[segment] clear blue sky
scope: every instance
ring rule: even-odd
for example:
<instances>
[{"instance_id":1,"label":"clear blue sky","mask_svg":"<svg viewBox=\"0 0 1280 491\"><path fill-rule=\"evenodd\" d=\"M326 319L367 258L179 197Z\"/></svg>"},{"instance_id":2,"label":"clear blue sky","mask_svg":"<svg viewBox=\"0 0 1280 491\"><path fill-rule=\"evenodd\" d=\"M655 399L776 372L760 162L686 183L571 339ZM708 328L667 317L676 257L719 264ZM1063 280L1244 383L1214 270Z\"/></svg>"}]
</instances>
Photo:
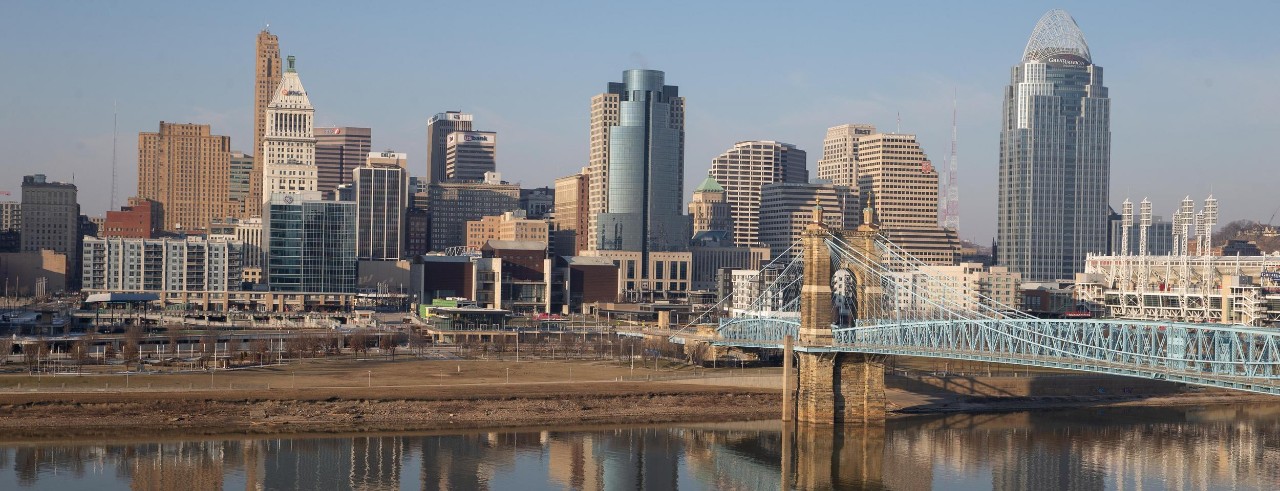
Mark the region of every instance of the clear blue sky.
<instances>
[{"instance_id":1,"label":"clear blue sky","mask_svg":"<svg viewBox=\"0 0 1280 491\"><path fill-rule=\"evenodd\" d=\"M119 102L118 204L136 191L136 133L156 130L159 121L206 123L250 153L254 38L266 22L280 38L283 53L298 56L298 70L315 106L318 125L372 126L375 149L408 151L414 175L425 172L425 123L432 114L449 109L475 113L477 128L500 132L499 171L530 188L582 168L587 158L589 99L628 68L662 69L688 100L687 187L697 185L713 157L739 140L768 139L793 143L808 151L810 172L814 175L826 127L860 121L893 131L900 112L902 132L917 133L927 153L940 165L948 149L953 88L959 95L962 237L987 242L994 233L998 133L1002 91L1037 19L1050 8L1066 8L1081 25L1113 96L1112 203L1151 196L1157 213L1167 217L1185 194L1200 200L1211 192L1221 199L1223 222L1244 217L1265 221L1280 204L1276 149L1280 128L1280 35L1274 26L1280 7L1276 2L1193 3L1153 6L1144 3L942 2L376 2L122 2L8 1L0 9L0 134L0 189L18 194L21 175L40 172L79 184L84 213L99 216L109 204L113 101Z\"/></svg>"}]
</instances>

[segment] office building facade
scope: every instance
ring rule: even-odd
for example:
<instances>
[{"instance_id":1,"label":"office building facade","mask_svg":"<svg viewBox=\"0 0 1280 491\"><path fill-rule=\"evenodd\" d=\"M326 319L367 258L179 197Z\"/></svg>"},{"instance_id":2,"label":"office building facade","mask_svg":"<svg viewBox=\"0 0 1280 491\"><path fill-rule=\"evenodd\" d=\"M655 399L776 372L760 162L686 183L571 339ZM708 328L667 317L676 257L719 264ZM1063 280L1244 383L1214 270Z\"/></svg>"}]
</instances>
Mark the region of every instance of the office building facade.
<instances>
[{"instance_id":1,"label":"office building facade","mask_svg":"<svg viewBox=\"0 0 1280 491\"><path fill-rule=\"evenodd\" d=\"M678 87L664 84L664 72L653 70L629 70L623 73L623 83L609 83L608 93L617 96L617 122L608 128L608 156L605 174L607 201L604 213L596 215L598 242L595 247L602 250L635 251L642 255L640 278L648 278L649 254L655 252L675 252L687 249L691 228L688 216L684 214L683 190L684 158L684 100L679 96Z\"/></svg>"},{"instance_id":2,"label":"office building facade","mask_svg":"<svg viewBox=\"0 0 1280 491\"><path fill-rule=\"evenodd\" d=\"M73 184L50 181L42 174L23 176L21 188L21 224L20 239L22 252L37 252L47 249L66 256L68 264L67 271L73 276L68 282L74 289L78 284L75 279L78 275L81 234L80 225L80 210L77 187Z\"/></svg>"},{"instance_id":3,"label":"office building facade","mask_svg":"<svg viewBox=\"0 0 1280 491\"><path fill-rule=\"evenodd\" d=\"M694 191L688 207L692 225L692 232L695 237L701 232L729 232L732 238L733 226L732 208L726 199L726 191L713 177L707 177Z\"/></svg>"},{"instance_id":4,"label":"office building facade","mask_svg":"<svg viewBox=\"0 0 1280 491\"><path fill-rule=\"evenodd\" d=\"M549 224L548 220L529 219L522 210L512 212L508 212L498 216L487 216L480 219L467 222L467 249L478 250L482 249L486 243L493 240L508 241L533 242L541 243L544 250L550 243Z\"/></svg>"},{"instance_id":5,"label":"office building facade","mask_svg":"<svg viewBox=\"0 0 1280 491\"><path fill-rule=\"evenodd\" d=\"M554 183L555 191L553 223L553 241L556 254L562 256L575 256L588 247L589 203L588 189L589 183L587 168L581 172L556 179Z\"/></svg>"},{"instance_id":6,"label":"office building facade","mask_svg":"<svg viewBox=\"0 0 1280 491\"><path fill-rule=\"evenodd\" d=\"M997 263L1022 274L1024 281L1045 281L1070 278L1084 270L1086 255L1106 253L1111 138L1109 125L1110 105L1107 88L1103 85L1103 69L1092 62L1090 50L1077 24L1065 11L1053 10L1041 17L1028 41L1021 62L1011 69L1011 81L1005 90L1001 136L997 228Z\"/></svg>"},{"instance_id":7,"label":"office building facade","mask_svg":"<svg viewBox=\"0 0 1280 491\"><path fill-rule=\"evenodd\" d=\"M363 260L390 260L401 259L403 252L403 232L405 211L408 206L407 179L405 165L407 154L387 151L370 153L364 166L353 169L357 210L357 258Z\"/></svg>"},{"instance_id":8,"label":"office building facade","mask_svg":"<svg viewBox=\"0 0 1280 491\"><path fill-rule=\"evenodd\" d=\"M164 230L180 233L192 232L203 233L213 219L241 213L241 203L231 201L230 187L231 181L230 164L231 156L229 136L212 135L209 125L167 123L162 121L157 132L140 132L138 139L138 197L159 202L163 211Z\"/></svg>"},{"instance_id":9,"label":"office building facade","mask_svg":"<svg viewBox=\"0 0 1280 491\"><path fill-rule=\"evenodd\" d=\"M444 164L444 181L478 182L483 180L485 173L496 171L496 133L483 131L456 131L449 134L445 141Z\"/></svg>"},{"instance_id":10,"label":"office building facade","mask_svg":"<svg viewBox=\"0 0 1280 491\"><path fill-rule=\"evenodd\" d=\"M246 207L251 195L251 186L253 181L254 157L239 151L232 151L229 159L228 184L228 199L231 203L227 213L236 217L244 216L247 209Z\"/></svg>"},{"instance_id":11,"label":"office building facade","mask_svg":"<svg viewBox=\"0 0 1280 491\"><path fill-rule=\"evenodd\" d=\"M263 165L263 196L268 197L277 193L295 194L318 190L318 172L315 164L314 109L296 71L294 57L289 55L287 67L275 96L267 107L266 114L267 127L263 137L260 161Z\"/></svg>"},{"instance_id":12,"label":"office building facade","mask_svg":"<svg viewBox=\"0 0 1280 491\"><path fill-rule=\"evenodd\" d=\"M426 177L428 184L441 182L446 179L446 146L449 135L457 131L465 132L472 131L473 115L455 111L448 111L443 113L439 113L430 118L427 129L427 170Z\"/></svg>"},{"instance_id":13,"label":"office building facade","mask_svg":"<svg viewBox=\"0 0 1280 491\"><path fill-rule=\"evenodd\" d=\"M252 151L255 157L249 185L249 195L245 204L244 217L260 216L262 204L266 198L262 193L264 162L262 158L263 139L267 129L266 110L277 92L282 78L283 71L278 38L265 29L257 35L255 68L253 125L254 137Z\"/></svg>"},{"instance_id":14,"label":"office building facade","mask_svg":"<svg viewBox=\"0 0 1280 491\"><path fill-rule=\"evenodd\" d=\"M429 193L430 229L430 250L438 252L466 245L466 222L476 220L486 216L494 216L519 209L520 186L502 182L498 173L491 173L485 182L445 182L431 185Z\"/></svg>"},{"instance_id":15,"label":"office building facade","mask_svg":"<svg viewBox=\"0 0 1280 491\"><path fill-rule=\"evenodd\" d=\"M365 164L367 156L371 153L371 129L359 127L319 127L314 130L315 146L315 162L317 169L317 187L322 192L325 199L333 199L338 186L352 182L352 171Z\"/></svg>"},{"instance_id":16,"label":"office building facade","mask_svg":"<svg viewBox=\"0 0 1280 491\"><path fill-rule=\"evenodd\" d=\"M735 245L757 247L763 244L759 237L759 226L760 190L762 186L776 182L807 183L806 152L790 144L771 141L740 141L713 160L709 175L724 188L726 198L731 210Z\"/></svg>"},{"instance_id":17,"label":"office building facade","mask_svg":"<svg viewBox=\"0 0 1280 491\"><path fill-rule=\"evenodd\" d=\"M874 125L864 124L843 124L828 129L823 142L823 151L817 167L817 178L839 186L850 187L857 187L859 152L859 143L862 138L877 133Z\"/></svg>"},{"instance_id":18,"label":"office building facade","mask_svg":"<svg viewBox=\"0 0 1280 491\"><path fill-rule=\"evenodd\" d=\"M161 203L155 201L136 197L130 197L127 205L118 210L107 211L104 224L98 232L101 237L136 238L145 239L153 238L162 231L163 224Z\"/></svg>"},{"instance_id":19,"label":"office building facade","mask_svg":"<svg viewBox=\"0 0 1280 491\"><path fill-rule=\"evenodd\" d=\"M824 183L795 183L779 182L762 186L759 217L759 238L761 243L770 248L771 257L792 256L799 251L790 247L798 241L806 225L812 221L814 207L821 206L824 210L823 221L827 226L838 229L852 229L860 223L857 190Z\"/></svg>"},{"instance_id":20,"label":"office building facade","mask_svg":"<svg viewBox=\"0 0 1280 491\"><path fill-rule=\"evenodd\" d=\"M267 254L266 274L271 291L294 292L354 293L356 289L357 271L356 246L356 204L352 202L328 201L321 200L318 190L299 194L275 193L268 204L264 225Z\"/></svg>"}]
</instances>

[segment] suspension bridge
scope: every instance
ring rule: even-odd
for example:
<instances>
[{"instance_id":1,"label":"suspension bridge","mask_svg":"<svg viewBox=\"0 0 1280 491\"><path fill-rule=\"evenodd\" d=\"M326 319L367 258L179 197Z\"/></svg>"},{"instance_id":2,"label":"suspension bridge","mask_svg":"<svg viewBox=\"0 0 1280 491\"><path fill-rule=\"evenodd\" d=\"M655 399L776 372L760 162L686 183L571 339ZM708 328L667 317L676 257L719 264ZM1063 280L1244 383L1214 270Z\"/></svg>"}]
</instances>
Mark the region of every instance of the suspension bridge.
<instances>
[{"instance_id":1,"label":"suspension bridge","mask_svg":"<svg viewBox=\"0 0 1280 491\"><path fill-rule=\"evenodd\" d=\"M1110 319L1039 319L981 294L951 276L930 273L931 269L879 233L872 209L865 213L864 224L855 230L835 230L823 225L821 208L817 208L800 241L770 265L777 274L746 309L737 309L719 320L714 333L695 333L687 327L671 336L679 342L699 341L721 346L784 350L784 418L813 423L874 423L884 417L883 368L877 357L897 355L986 362L1070 370L1161 380L1267 394L1280 395L1280 330L1232 325ZM799 386L792 391L791 357L798 357Z\"/></svg>"}]
</instances>

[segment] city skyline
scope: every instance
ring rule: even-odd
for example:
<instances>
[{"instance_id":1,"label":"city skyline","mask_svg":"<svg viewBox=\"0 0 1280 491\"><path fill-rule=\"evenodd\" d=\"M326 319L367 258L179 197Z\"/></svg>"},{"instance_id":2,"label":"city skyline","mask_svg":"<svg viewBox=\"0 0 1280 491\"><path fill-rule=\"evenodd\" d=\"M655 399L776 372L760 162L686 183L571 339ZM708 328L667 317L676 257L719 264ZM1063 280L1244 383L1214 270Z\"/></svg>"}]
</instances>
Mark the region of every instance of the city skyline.
<instances>
[{"instance_id":1,"label":"city skyline","mask_svg":"<svg viewBox=\"0 0 1280 491\"><path fill-rule=\"evenodd\" d=\"M949 145L951 89L958 93L962 238L984 242L994 236L1000 90L1036 18L1059 5L1075 16L1108 72L1107 85L1121 102L1113 108L1113 174L1109 204L1116 207L1125 196L1150 196L1154 202L1171 202L1185 194L1232 194L1240 197L1222 211L1223 223L1243 218L1265 221L1277 204L1266 192L1266 140L1280 125L1267 116L1278 103L1265 89L1280 55L1251 26L1276 6L1258 3L1248 18L1212 10L1164 10L1133 6L1080 6L1047 4L939 6L911 19L911 37L886 7L813 6L778 14L814 25L792 39L760 40L731 32L716 40L681 29L721 15L750 21L749 13L693 10L670 29L680 33L653 45L594 47L567 42L600 29L579 21L562 33L535 27L537 17L565 14L559 7L538 13L513 4L486 26L473 26L477 51L491 53L483 62L455 56L459 75L433 81L418 66L387 80L375 80L347 68L353 50L366 51L367 64L378 65L408 52L424 54L425 41L390 28L369 31L372 39L358 43L330 38L324 9L271 6L261 11L230 7L230 13L162 10L136 16L144 7L17 4L5 25L3 57L20 67L55 72L74 65L81 77L23 77L3 104L0 143L13 153L5 168L13 176L45 172L53 181L110 182L112 101L119 101L121 136L152 129L159 120L210 125L215 134L232 136L232 148L251 153L253 68L249 53L266 18L290 20L272 25L283 54L306 60L309 93L317 99L316 125L373 127L379 134L372 147L402 149L411 155L410 173L418 176L425 164L424 128L430 115L453 108L475 114L504 136L503 174L527 187L547 185L587 164L588 102L601 80L612 79L621 70L644 67L666 71L690 99L684 197L705 177L712 158L733 142L752 139L788 140L807 152L819 152L826 127L853 122L872 123L883 131L894 131L901 113L901 132L917 134L926 153L943 157ZM859 65L878 64L876 77L858 77L844 69L803 63L859 43L892 43L892 49L861 54ZM116 208L132 194L136 151L126 137L118 140ZM1223 131L1244 132L1247 144L1227 149L1173 147L1164 142L1215 136ZM109 186L83 186L81 200L85 214L102 215L107 208ZM744 61L788 52L798 63L785 70L747 66ZM882 15L886 22L850 34L837 20ZM150 38L181 34L192 42L156 46ZM536 98L514 88L521 85L544 87ZM722 73L741 73L740 81L726 83ZM591 16L617 16L612 5ZM1224 164L1238 166L1232 173L1212 172ZM404 86L424 86L403 100ZM530 42L513 46L513 37L530 35ZM16 177L0 189L17 192ZM426 15L402 8L408 20ZM768 92L770 97L748 99L745 94ZM1186 103L1169 106L1174 93ZM59 24L34 21L59 16ZM406 49L373 49L391 43ZM42 39L37 50L26 39ZM518 85L508 75L521 72ZM93 34L107 41L86 41Z\"/></svg>"}]
</instances>

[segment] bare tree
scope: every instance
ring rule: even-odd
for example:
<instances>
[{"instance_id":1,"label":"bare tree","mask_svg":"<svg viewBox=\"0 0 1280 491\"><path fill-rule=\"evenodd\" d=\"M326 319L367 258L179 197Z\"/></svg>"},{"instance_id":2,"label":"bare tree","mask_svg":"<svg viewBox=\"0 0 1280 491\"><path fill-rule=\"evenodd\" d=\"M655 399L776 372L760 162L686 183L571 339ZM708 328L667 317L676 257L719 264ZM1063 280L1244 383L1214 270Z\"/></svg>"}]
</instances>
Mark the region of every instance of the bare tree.
<instances>
[{"instance_id":1,"label":"bare tree","mask_svg":"<svg viewBox=\"0 0 1280 491\"><path fill-rule=\"evenodd\" d=\"M393 359L395 355L395 341L393 336L385 334L379 337L378 342L379 349L383 351L383 353Z\"/></svg>"},{"instance_id":2,"label":"bare tree","mask_svg":"<svg viewBox=\"0 0 1280 491\"><path fill-rule=\"evenodd\" d=\"M250 345L253 355L259 365L265 364L267 355L270 349L270 345L268 340L263 338L257 338L252 341Z\"/></svg>"},{"instance_id":3,"label":"bare tree","mask_svg":"<svg viewBox=\"0 0 1280 491\"><path fill-rule=\"evenodd\" d=\"M126 371L130 364L132 363L140 365L141 341L143 337L141 326L133 325L126 332L124 343L122 347L122 355L124 359Z\"/></svg>"},{"instance_id":4,"label":"bare tree","mask_svg":"<svg viewBox=\"0 0 1280 491\"><path fill-rule=\"evenodd\" d=\"M368 347L368 334L362 331L356 331L349 336L348 343L348 347L352 350L353 354L367 353Z\"/></svg>"}]
</instances>

